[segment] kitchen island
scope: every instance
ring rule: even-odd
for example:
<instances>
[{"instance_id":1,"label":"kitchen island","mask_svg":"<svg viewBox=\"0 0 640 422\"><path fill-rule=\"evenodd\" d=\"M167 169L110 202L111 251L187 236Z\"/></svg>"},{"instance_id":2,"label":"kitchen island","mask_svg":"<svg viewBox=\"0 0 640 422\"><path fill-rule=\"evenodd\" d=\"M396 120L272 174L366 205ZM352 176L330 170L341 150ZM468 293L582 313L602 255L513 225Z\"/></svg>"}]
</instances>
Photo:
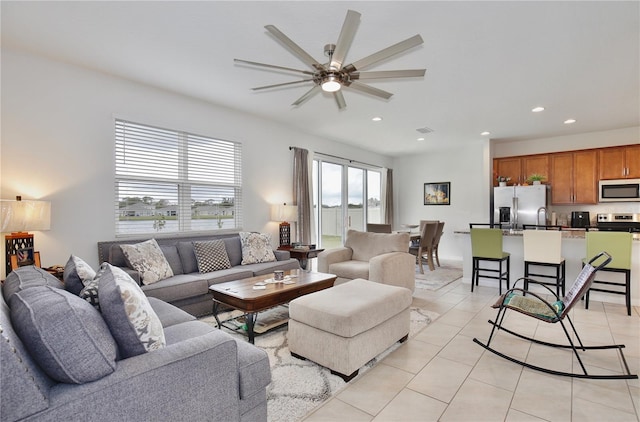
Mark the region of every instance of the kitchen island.
<instances>
[{"instance_id":1,"label":"kitchen island","mask_svg":"<svg viewBox=\"0 0 640 422\"><path fill-rule=\"evenodd\" d=\"M566 289L568 290L575 280L582 267L582 260L585 256L586 250L585 229L562 229L562 255L566 262ZM524 251L522 230L503 230L503 250L511 254L510 261L510 285L524 275ZM631 306L640 306L640 233L634 233L632 244L631 295ZM463 283L471 283L472 259L470 233L469 229L454 231L459 245L463 252ZM591 301L599 301L624 305L624 296L620 295L597 292L591 292ZM490 286L497 287L497 280L493 280L480 278L479 285L484 286ZM622 280L622 274L614 274L608 273L601 278L608 279L617 279ZM542 286L530 285L530 290L538 292L547 292ZM523 287L520 282L518 287Z\"/></svg>"}]
</instances>

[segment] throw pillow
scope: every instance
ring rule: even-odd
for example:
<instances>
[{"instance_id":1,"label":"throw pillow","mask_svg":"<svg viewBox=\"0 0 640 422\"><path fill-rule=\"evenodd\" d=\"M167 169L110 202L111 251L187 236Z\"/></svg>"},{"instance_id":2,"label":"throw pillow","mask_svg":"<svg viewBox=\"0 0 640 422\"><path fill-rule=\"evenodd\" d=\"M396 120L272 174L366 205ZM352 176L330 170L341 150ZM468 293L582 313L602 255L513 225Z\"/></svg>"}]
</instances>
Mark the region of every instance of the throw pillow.
<instances>
[{"instance_id":1,"label":"throw pillow","mask_svg":"<svg viewBox=\"0 0 640 422\"><path fill-rule=\"evenodd\" d=\"M98 289L99 302L102 314L113 336L118 344L121 358L126 358L164 347L166 343L163 328L160 320L140 287L128 274L118 267L106 264L105 272L100 279Z\"/></svg>"},{"instance_id":2,"label":"throw pillow","mask_svg":"<svg viewBox=\"0 0 640 422\"><path fill-rule=\"evenodd\" d=\"M223 240L214 240L208 241L193 242L195 254L198 264L199 273L206 273L218 270L231 268L231 266Z\"/></svg>"},{"instance_id":3,"label":"throw pillow","mask_svg":"<svg viewBox=\"0 0 640 422\"><path fill-rule=\"evenodd\" d=\"M172 276L174 275L172 270L167 260L161 250L155 239L151 239L147 241L131 245L121 244L121 248L128 262L130 267L134 269L140 273L142 283L148 285Z\"/></svg>"},{"instance_id":4,"label":"throw pillow","mask_svg":"<svg viewBox=\"0 0 640 422\"><path fill-rule=\"evenodd\" d=\"M79 292L79 297L83 299L100 311L98 291L99 282L107 267L107 263L103 263L101 266L94 279L90 280L85 283L85 287Z\"/></svg>"},{"instance_id":5,"label":"throw pillow","mask_svg":"<svg viewBox=\"0 0 640 422\"><path fill-rule=\"evenodd\" d=\"M95 278L96 273L90 265L77 256L71 255L66 263L63 276L65 289L76 295L78 295L83 288L85 283Z\"/></svg>"},{"instance_id":6,"label":"throw pillow","mask_svg":"<svg viewBox=\"0 0 640 422\"><path fill-rule=\"evenodd\" d=\"M242 250L242 265L257 263L277 261L276 259L271 246L270 235L251 232L239 232Z\"/></svg>"},{"instance_id":7,"label":"throw pillow","mask_svg":"<svg viewBox=\"0 0 640 422\"><path fill-rule=\"evenodd\" d=\"M9 273L5 281L4 281L2 290L5 301L8 303L12 295L21 291L27 288L41 286L50 286L58 288L63 288L62 282L55 277L41 268L33 266L23 266Z\"/></svg>"},{"instance_id":8,"label":"throw pillow","mask_svg":"<svg viewBox=\"0 0 640 422\"><path fill-rule=\"evenodd\" d=\"M103 318L91 305L68 291L48 286L41 286L23 290L11 297L11 318L13 326L19 337L29 350L32 357L49 377L59 382L80 384L97 380L113 372L116 367L117 346Z\"/></svg>"}]
</instances>

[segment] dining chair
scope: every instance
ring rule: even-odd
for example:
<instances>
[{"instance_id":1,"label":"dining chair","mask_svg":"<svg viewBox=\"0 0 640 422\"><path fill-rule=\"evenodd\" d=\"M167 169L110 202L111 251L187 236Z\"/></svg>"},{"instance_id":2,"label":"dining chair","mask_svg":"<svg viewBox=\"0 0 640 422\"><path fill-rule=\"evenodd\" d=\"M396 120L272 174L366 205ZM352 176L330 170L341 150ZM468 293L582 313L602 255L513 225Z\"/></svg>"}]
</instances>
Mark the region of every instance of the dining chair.
<instances>
[{"instance_id":1,"label":"dining chair","mask_svg":"<svg viewBox=\"0 0 640 422\"><path fill-rule=\"evenodd\" d=\"M435 259L435 262L439 268L441 266L439 260L438 252L438 248L443 232L443 230L445 222L443 221L439 221L437 226L436 233L434 237L432 249L432 254Z\"/></svg>"},{"instance_id":2,"label":"dining chair","mask_svg":"<svg viewBox=\"0 0 640 422\"><path fill-rule=\"evenodd\" d=\"M383 224L367 223L367 232L382 233L392 233L392 231L391 224Z\"/></svg>"},{"instance_id":3,"label":"dining chair","mask_svg":"<svg viewBox=\"0 0 640 422\"><path fill-rule=\"evenodd\" d=\"M529 277L539 277L534 283L555 286L557 296L565 295L565 279L566 275L565 260L562 256L561 248L562 244L562 232L555 230L524 230L523 235L524 257L524 289L529 290ZM548 272L541 273L542 267L551 267L554 271L553 275ZM532 267L538 267L532 271Z\"/></svg>"},{"instance_id":4,"label":"dining chair","mask_svg":"<svg viewBox=\"0 0 640 422\"><path fill-rule=\"evenodd\" d=\"M433 261L432 251L433 243L438 224L437 222L426 222L423 226L419 243L417 246L412 245L409 249L409 253L416 255L416 259L419 266L419 270L421 274L424 274L423 264L423 260L426 256L429 268L432 272L435 268Z\"/></svg>"},{"instance_id":5,"label":"dining chair","mask_svg":"<svg viewBox=\"0 0 640 422\"><path fill-rule=\"evenodd\" d=\"M620 273L624 274L624 281L614 280L594 280L591 288L587 290L585 297L585 308L588 309L590 293L592 291L624 295L627 311L627 315L631 316L631 265L632 243L632 233L624 232L608 232L604 231L592 232L590 231L586 233L586 256L592 256L595 251L606 251L612 258L611 262L600 269L600 276L607 272L612 273ZM605 287L597 287L598 284ZM586 260L583 260L584 267Z\"/></svg>"},{"instance_id":6,"label":"dining chair","mask_svg":"<svg viewBox=\"0 0 640 422\"><path fill-rule=\"evenodd\" d=\"M470 228L472 251L472 269L471 292L478 285L480 277L499 280L499 292L501 295L502 281L506 281L507 290L509 288L510 266L510 254L503 251L503 237L502 230L497 228ZM491 267L481 267L482 261L487 261L492 264L497 263L498 269ZM503 263L506 263L506 269L503 271Z\"/></svg>"}]
</instances>

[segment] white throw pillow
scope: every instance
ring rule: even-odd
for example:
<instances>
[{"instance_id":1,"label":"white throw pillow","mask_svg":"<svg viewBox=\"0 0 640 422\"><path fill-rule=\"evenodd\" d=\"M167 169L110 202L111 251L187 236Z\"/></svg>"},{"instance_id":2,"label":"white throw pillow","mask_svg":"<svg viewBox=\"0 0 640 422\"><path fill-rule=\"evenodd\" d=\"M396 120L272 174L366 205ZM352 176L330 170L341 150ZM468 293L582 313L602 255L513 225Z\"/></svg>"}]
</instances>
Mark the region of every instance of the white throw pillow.
<instances>
[{"instance_id":1,"label":"white throw pillow","mask_svg":"<svg viewBox=\"0 0 640 422\"><path fill-rule=\"evenodd\" d=\"M271 235L251 232L239 232L242 250L242 260L241 264L243 265L266 262L271 262L276 261L276 259L271 246L270 237Z\"/></svg>"},{"instance_id":2,"label":"white throw pillow","mask_svg":"<svg viewBox=\"0 0 640 422\"><path fill-rule=\"evenodd\" d=\"M172 276L174 275L171 267L155 239L150 240L136 244L131 245L121 244L121 248L130 267L140 273L142 283L148 285Z\"/></svg>"}]
</instances>

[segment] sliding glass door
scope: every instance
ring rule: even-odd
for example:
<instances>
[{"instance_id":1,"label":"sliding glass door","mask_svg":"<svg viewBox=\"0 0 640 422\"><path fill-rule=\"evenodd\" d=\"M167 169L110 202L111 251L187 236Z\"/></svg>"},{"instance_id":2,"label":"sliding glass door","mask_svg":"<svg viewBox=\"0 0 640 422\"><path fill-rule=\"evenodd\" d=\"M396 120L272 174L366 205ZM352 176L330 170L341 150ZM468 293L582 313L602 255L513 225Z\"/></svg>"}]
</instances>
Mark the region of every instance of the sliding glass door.
<instances>
[{"instance_id":1,"label":"sliding glass door","mask_svg":"<svg viewBox=\"0 0 640 422\"><path fill-rule=\"evenodd\" d=\"M347 230L352 229L362 231L366 231L366 222L380 222L380 171L357 166L319 159L315 159L313 167L313 178L315 221L318 232L316 236L319 246L326 249L343 245L344 238Z\"/></svg>"}]
</instances>

